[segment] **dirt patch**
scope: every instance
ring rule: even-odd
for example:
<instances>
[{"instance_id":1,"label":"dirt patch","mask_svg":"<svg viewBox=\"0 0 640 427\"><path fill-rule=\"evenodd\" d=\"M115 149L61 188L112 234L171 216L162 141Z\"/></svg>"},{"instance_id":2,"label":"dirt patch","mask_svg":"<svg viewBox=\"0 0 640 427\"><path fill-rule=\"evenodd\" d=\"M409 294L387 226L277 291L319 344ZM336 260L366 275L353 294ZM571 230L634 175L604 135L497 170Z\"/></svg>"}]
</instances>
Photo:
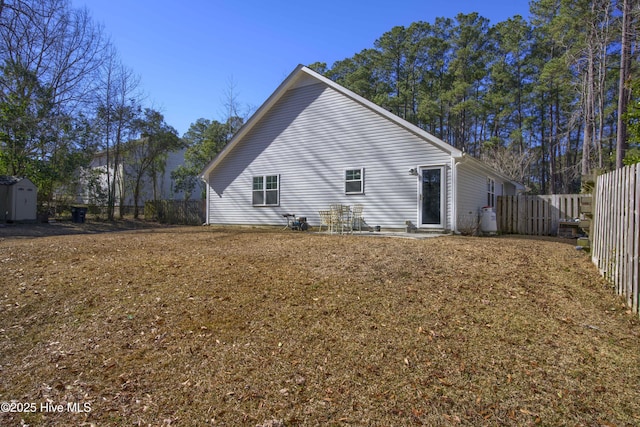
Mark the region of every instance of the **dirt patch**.
<instances>
[{"instance_id":1,"label":"dirt patch","mask_svg":"<svg viewBox=\"0 0 640 427\"><path fill-rule=\"evenodd\" d=\"M4 238L0 243L0 401L35 405L36 411L0 414L0 423L7 425L172 425L634 425L640 423L640 323L602 280L586 255L569 244L532 239L447 237L423 240L391 239L197 227L179 227L24 239ZM62 406L62 412L49 410L49 404Z\"/></svg>"}]
</instances>

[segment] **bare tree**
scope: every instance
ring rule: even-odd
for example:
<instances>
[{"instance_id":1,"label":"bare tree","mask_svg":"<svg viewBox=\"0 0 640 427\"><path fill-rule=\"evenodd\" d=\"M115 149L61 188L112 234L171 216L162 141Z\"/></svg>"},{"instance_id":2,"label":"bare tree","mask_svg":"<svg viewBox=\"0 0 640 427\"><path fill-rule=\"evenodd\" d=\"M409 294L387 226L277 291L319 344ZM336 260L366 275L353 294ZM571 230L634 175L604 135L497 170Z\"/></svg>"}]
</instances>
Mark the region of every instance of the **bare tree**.
<instances>
[{"instance_id":1,"label":"bare tree","mask_svg":"<svg viewBox=\"0 0 640 427\"><path fill-rule=\"evenodd\" d=\"M627 126L624 117L630 97L629 79L630 75L631 62L632 18L633 0L623 0L623 11L620 64L619 87L618 100L617 135L616 160L616 168L622 168L626 150L627 141Z\"/></svg>"},{"instance_id":2,"label":"bare tree","mask_svg":"<svg viewBox=\"0 0 640 427\"><path fill-rule=\"evenodd\" d=\"M530 176L530 167L536 156L529 150L520 150L516 143L508 147L496 147L489 150L484 150L482 160L488 165L514 181L521 183L525 183Z\"/></svg>"},{"instance_id":3,"label":"bare tree","mask_svg":"<svg viewBox=\"0 0 640 427\"><path fill-rule=\"evenodd\" d=\"M122 160L123 156L123 144L135 134L134 122L141 109L140 104L140 96L138 91L139 79L133 72L125 67L118 61L116 53L112 51L108 61L106 60L102 73L99 89L96 93L97 113L97 123L102 135L101 148L105 151L106 163L105 168L107 187L107 218L112 221L115 217L115 206L117 201L120 208L120 216L124 216L124 200L126 192Z\"/></svg>"},{"instance_id":4,"label":"bare tree","mask_svg":"<svg viewBox=\"0 0 640 427\"><path fill-rule=\"evenodd\" d=\"M597 167L601 169L604 165L604 161L603 144L606 139L605 134L605 126L607 115L608 115L606 106L607 100L607 81L609 62L608 50L612 40L612 27L611 22L612 16L613 0L603 0L600 5L602 14L602 21L600 27L600 31L595 32L597 47L597 56L598 60L596 77L595 81L596 89L595 95L596 99L597 121L597 134L595 138L597 153Z\"/></svg>"},{"instance_id":5,"label":"bare tree","mask_svg":"<svg viewBox=\"0 0 640 427\"><path fill-rule=\"evenodd\" d=\"M168 154L183 147L183 141L179 138L175 129L165 123L163 115L157 111L147 108L142 116L135 121L136 130L140 133L140 138L128 142L127 152L128 166L132 180L132 184L134 208L134 218L138 218L141 195L145 177L149 177L154 181L158 171L164 167ZM155 182L153 182L153 188L155 193Z\"/></svg>"},{"instance_id":6,"label":"bare tree","mask_svg":"<svg viewBox=\"0 0 640 427\"><path fill-rule=\"evenodd\" d=\"M73 154L85 148L80 143L86 139L74 136L74 128L81 119L79 114L90 109L90 96L108 44L107 40L103 38L101 28L93 23L85 9L71 9L69 0L3 0L0 4L0 102L5 111L10 111L12 115L0 117L2 129L6 131L1 136L0 153L11 158L15 165L14 169L30 175L39 186L40 194L39 200L52 200L55 185L63 184L73 176L69 172L75 159ZM7 171L7 167L0 164L0 169Z\"/></svg>"},{"instance_id":7,"label":"bare tree","mask_svg":"<svg viewBox=\"0 0 640 427\"><path fill-rule=\"evenodd\" d=\"M68 113L76 111L80 107L86 106L89 94L93 89L94 80L108 52L109 42L103 37L102 28L93 23L86 9L70 9L68 0L4 0L0 16L0 54L3 61L19 64L35 74L40 83L52 89L53 101L58 109Z\"/></svg>"}]
</instances>

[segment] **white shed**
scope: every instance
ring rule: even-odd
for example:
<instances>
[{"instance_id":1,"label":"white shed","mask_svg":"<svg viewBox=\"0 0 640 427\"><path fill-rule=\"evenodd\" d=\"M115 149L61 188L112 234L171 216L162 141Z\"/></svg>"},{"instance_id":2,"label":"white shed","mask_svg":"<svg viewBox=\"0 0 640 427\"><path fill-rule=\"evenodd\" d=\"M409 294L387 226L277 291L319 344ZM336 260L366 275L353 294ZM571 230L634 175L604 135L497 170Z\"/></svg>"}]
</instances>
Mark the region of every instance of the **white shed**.
<instances>
[{"instance_id":1,"label":"white shed","mask_svg":"<svg viewBox=\"0 0 640 427\"><path fill-rule=\"evenodd\" d=\"M26 178L21 178L10 176L0 176L0 219L2 222L25 221L36 221L37 217L37 187L32 181Z\"/></svg>"}]
</instances>

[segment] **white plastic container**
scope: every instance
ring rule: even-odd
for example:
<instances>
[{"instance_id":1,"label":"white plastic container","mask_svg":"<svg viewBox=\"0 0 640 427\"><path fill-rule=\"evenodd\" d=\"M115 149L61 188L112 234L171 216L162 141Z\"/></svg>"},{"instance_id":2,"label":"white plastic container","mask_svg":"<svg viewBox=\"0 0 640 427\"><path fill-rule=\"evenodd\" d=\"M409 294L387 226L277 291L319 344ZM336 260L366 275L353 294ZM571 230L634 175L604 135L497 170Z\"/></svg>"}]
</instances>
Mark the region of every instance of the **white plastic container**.
<instances>
[{"instance_id":1,"label":"white plastic container","mask_svg":"<svg viewBox=\"0 0 640 427\"><path fill-rule=\"evenodd\" d=\"M481 209L481 219L480 228L481 232L486 233L497 233L497 223L496 214L493 208L486 206Z\"/></svg>"}]
</instances>

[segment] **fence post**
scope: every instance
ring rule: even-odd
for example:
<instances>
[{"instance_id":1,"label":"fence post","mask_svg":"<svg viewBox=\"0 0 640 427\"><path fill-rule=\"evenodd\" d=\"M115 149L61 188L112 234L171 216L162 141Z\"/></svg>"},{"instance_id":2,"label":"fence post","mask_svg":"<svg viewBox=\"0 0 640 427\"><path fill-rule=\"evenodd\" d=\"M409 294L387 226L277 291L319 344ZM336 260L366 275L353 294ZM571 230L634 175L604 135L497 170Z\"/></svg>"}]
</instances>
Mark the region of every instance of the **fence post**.
<instances>
[{"instance_id":1,"label":"fence post","mask_svg":"<svg viewBox=\"0 0 640 427\"><path fill-rule=\"evenodd\" d=\"M635 184L632 179L635 175L636 164L625 169L625 183L624 187L625 197L625 240L624 261L625 265L624 270L625 292L627 297L627 303L629 307L633 307L634 294L633 291L633 264L634 256L633 249L634 247L633 242L635 231L634 220L635 216L633 210L635 194Z\"/></svg>"},{"instance_id":2,"label":"fence post","mask_svg":"<svg viewBox=\"0 0 640 427\"><path fill-rule=\"evenodd\" d=\"M638 286L638 281L640 281L640 165L635 164L635 169L633 172L633 180L635 184L633 201L634 223L635 227L633 231L633 247L632 268L633 272L632 276L633 284L633 295L634 295L632 308L634 313L638 313L638 307L640 296Z\"/></svg>"}]
</instances>

